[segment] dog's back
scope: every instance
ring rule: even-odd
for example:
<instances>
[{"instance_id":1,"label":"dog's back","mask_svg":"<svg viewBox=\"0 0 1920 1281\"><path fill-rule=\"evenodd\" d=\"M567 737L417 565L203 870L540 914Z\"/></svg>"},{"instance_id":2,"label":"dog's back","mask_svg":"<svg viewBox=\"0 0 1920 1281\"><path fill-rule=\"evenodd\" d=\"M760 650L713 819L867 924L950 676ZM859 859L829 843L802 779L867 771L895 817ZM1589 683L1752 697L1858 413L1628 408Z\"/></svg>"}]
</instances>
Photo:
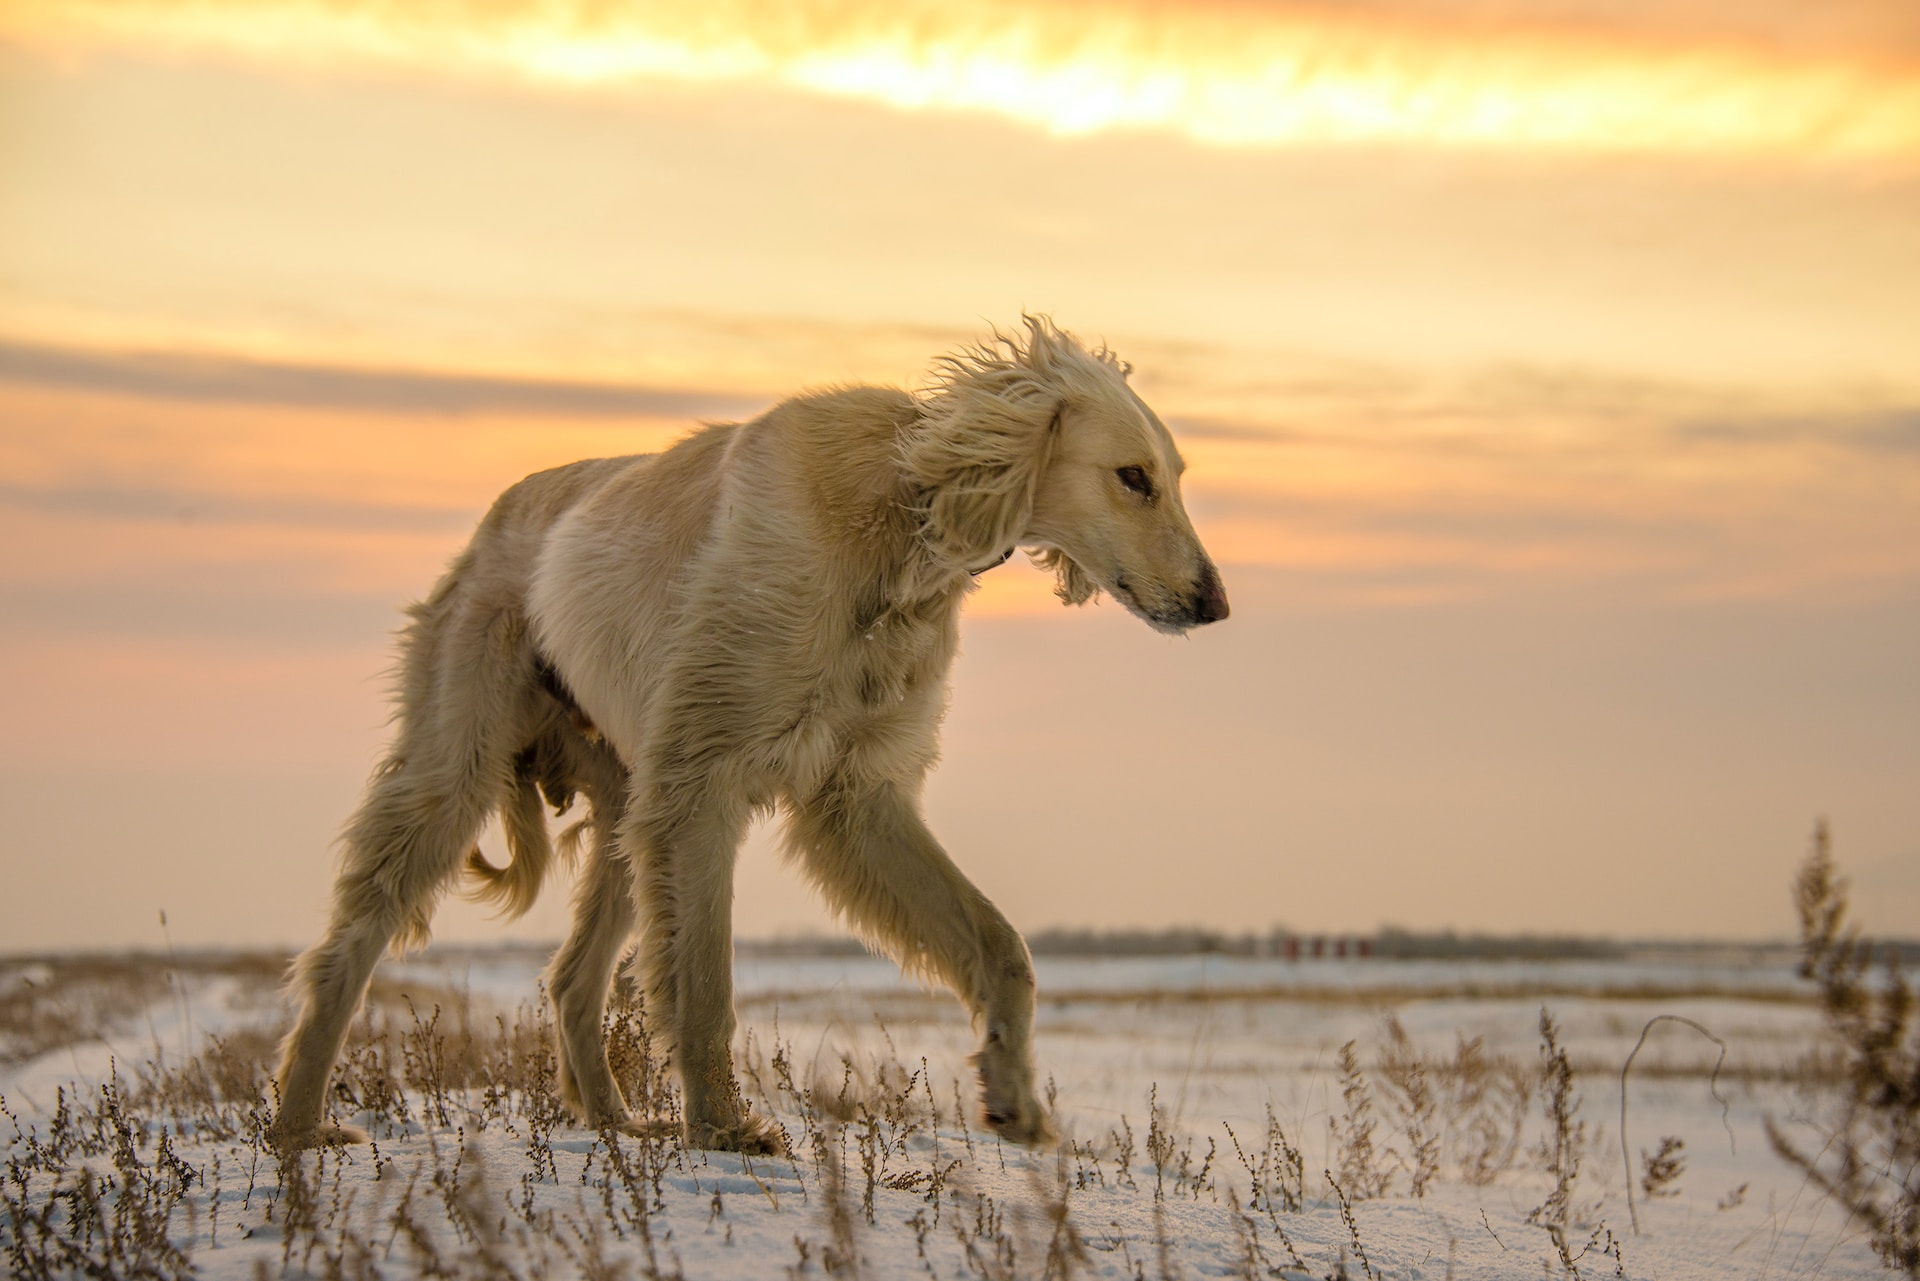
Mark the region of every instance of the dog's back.
<instances>
[{"instance_id":1,"label":"dog's back","mask_svg":"<svg viewBox=\"0 0 1920 1281\"><path fill-rule=\"evenodd\" d=\"M437 707L446 717L500 716L501 708L463 708L447 679L480 666L483 648L518 650L512 663L592 723L630 764L644 755L650 704L664 681L684 688L701 682L700 668L722 668L732 680L715 698L749 700L753 707L733 707L736 724L707 730L737 740L791 738L805 702L850 679L860 687L851 698L824 696L832 704L900 703L916 676L907 667L943 666L949 656L937 633L952 629L952 601L939 601L931 634L903 647L899 577L910 552L912 514L898 474L897 436L917 413L914 398L893 389L858 387L793 398L748 423L708 425L659 454L588 460L533 474L503 492L428 599L413 607L403 655L402 700L409 707ZM848 648L861 652L862 671L843 672Z\"/></svg>"},{"instance_id":2,"label":"dog's back","mask_svg":"<svg viewBox=\"0 0 1920 1281\"><path fill-rule=\"evenodd\" d=\"M958 600L951 591L917 617L899 582L913 558L911 496L902 488L896 440L917 412L913 398L893 389L854 388L788 400L749 424L705 429L646 464L628 467L581 497L553 526L533 577L529 607L537 643L620 754L634 766L662 754L658 734L684 734L691 757L727 759L754 777L737 780L763 803L816 777L828 757L845 758L851 722L882 710L926 726L926 744L913 743L906 769L918 769L943 697L939 676L950 658ZM676 713L699 723L662 725L661 690L670 689Z\"/></svg>"}]
</instances>

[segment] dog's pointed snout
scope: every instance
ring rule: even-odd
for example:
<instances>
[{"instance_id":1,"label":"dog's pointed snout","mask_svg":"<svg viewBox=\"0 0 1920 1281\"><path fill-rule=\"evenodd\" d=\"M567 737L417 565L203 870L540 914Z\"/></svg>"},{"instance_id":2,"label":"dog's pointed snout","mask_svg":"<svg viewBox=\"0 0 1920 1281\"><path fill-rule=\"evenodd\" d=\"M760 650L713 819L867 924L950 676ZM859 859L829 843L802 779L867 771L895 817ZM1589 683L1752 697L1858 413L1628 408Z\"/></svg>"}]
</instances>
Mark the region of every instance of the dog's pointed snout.
<instances>
[{"instance_id":1,"label":"dog's pointed snout","mask_svg":"<svg viewBox=\"0 0 1920 1281\"><path fill-rule=\"evenodd\" d=\"M1200 625L1225 620L1230 615L1230 608L1220 576L1215 568L1210 564L1204 568L1196 587L1194 614Z\"/></svg>"}]
</instances>

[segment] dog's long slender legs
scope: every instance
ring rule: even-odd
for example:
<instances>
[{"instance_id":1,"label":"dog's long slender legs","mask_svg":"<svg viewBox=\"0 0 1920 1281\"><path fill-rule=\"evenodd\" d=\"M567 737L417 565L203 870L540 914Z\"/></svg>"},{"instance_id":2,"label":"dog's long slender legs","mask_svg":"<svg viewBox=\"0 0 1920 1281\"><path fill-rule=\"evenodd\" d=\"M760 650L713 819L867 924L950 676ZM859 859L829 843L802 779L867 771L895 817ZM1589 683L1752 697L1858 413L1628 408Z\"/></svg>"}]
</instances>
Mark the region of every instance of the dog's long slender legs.
<instances>
[{"instance_id":1,"label":"dog's long slender legs","mask_svg":"<svg viewBox=\"0 0 1920 1281\"><path fill-rule=\"evenodd\" d=\"M1034 1094L1031 1043L1035 991L1033 965L1023 939L1005 918L956 867L921 819L915 799L897 786L877 785L854 789L831 787L795 807L787 836L805 871L857 929L888 948L902 966L930 973L955 990L983 1030L983 1044L974 1061L981 1074L985 1117L1000 1132L1023 1143L1045 1140L1051 1130Z\"/></svg>"},{"instance_id":2,"label":"dog's long slender legs","mask_svg":"<svg viewBox=\"0 0 1920 1281\"><path fill-rule=\"evenodd\" d=\"M669 1030L673 1058L682 1080L687 1141L692 1146L773 1152L784 1146L772 1121L748 1116L733 1075L730 1043L735 1025L732 998L732 890L735 855L749 815L746 808L709 795L679 805L656 792L629 812L626 845L639 864L637 880L645 933L644 972L647 1012L652 1026Z\"/></svg>"},{"instance_id":3,"label":"dog's long slender legs","mask_svg":"<svg viewBox=\"0 0 1920 1281\"><path fill-rule=\"evenodd\" d=\"M274 1140L283 1148L303 1148L331 1140L358 1142L365 1137L353 1128L324 1123L326 1085L352 1017L366 989L372 970L391 935L376 928L354 928L337 920L325 939L298 958L291 980L300 1001L298 1020L282 1045L278 1073L278 1111L274 1124Z\"/></svg>"},{"instance_id":4,"label":"dog's long slender legs","mask_svg":"<svg viewBox=\"0 0 1920 1281\"><path fill-rule=\"evenodd\" d=\"M594 795L594 842L588 866L575 893L573 929L549 969L549 982L556 1013L561 1096L592 1126L626 1128L631 1124L627 1104L613 1078L608 1061L602 1025L609 985L621 951L635 925L634 878L629 861L615 852L614 839L624 807L624 797L616 797L604 819L600 811L602 796Z\"/></svg>"},{"instance_id":5,"label":"dog's long slender legs","mask_svg":"<svg viewBox=\"0 0 1920 1281\"><path fill-rule=\"evenodd\" d=\"M276 1134L282 1147L304 1147L329 1138L358 1141L365 1137L345 1127L323 1128L326 1083L379 956L399 932L416 927L477 836L489 808L486 788L469 781L464 791L449 795L442 780L423 779L409 764L395 764L378 776L347 830L345 862L335 886L331 921L325 937L296 961L291 982L301 1004L298 1020L284 1043L278 1077L280 1094Z\"/></svg>"},{"instance_id":6,"label":"dog's long slender legs","mask_svg":"<svg viewBox=\"0 0 1920 1281\"><path fill-rule=\"evenodd\" d=\"M380 954L402 931L423 941L434 904L511 783L514 755L522 748L533 690L523 622L516 613L468 598L462 583L469 552L414 615L404 646L400 724L392 754L374 778L343 835L343 858L326 935L296 961L290 981L301 1008L282 1047L275 1139L284 1148L306 1147L329 1138L362 1139L356 1131L323 1126L328 1078Z\"/></svg>"}]
</instances>

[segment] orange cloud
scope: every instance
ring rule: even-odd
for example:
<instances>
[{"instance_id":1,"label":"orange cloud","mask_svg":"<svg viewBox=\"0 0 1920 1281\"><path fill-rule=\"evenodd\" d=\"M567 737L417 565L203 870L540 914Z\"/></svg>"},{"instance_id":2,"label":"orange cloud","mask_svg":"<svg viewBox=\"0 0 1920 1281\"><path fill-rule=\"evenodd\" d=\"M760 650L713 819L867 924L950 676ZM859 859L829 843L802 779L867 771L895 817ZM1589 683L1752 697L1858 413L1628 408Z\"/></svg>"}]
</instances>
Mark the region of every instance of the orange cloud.
<instances>
[{"instance_id":1,"label":"orange cloud","mask_svg":"<svg viewBox=\"0 0 1920 1281\"><path fill-rule=\"evenodd\" d=\"M1402 418L1390 382L1375 399L1360 384L1316 399L1313 430L1182 429L1179 396L1159 397L1192 465L1184 488L1199 531L1223 566L1311 578L1325 600L1376 599L1382 592L1481 593L1515 587L1621 582L1661 596L1880 594L1920 577L1912 512L1920 509L1920 419L1909 409L1719 407L1699 394L1486 387L1454 403L1437 394ZM425 592L496 494L527 473L578 458L659 449L690 424L507 414L133 398L101 391L0 386L0 539L21 551L0 574L17 626L170 634L230 622L282 634L379 634L394 624L397 604ZM1017 562L984 576L968 610L978 617L1056 612L1049 578Z\"/></svg>"},{"instance_id":2,"label":"orange cloud","mask_svg":"<svg viewBox=\"0 0 1920 1281\"><path fill-rule=\"evenodd\" d=\"M171 400L0 384L0 538L22 552L0 569L0 590L17 593L99 593L102 601L143 593L207 593L226 601L348 595L394 606L425 593L499 491L529 473L587 457L653 451L671 443L689 424L515 413L474 415L220 402L217 398ZM129 605L121 621L135 629L140 612Z\"/></svg>"},{"instance_id":3,"label":"orange cloud","mask_svg":"<svg viewBox=\"0 0 1920 1281\"><path fill-rule=\"evenodd\" d=\"M362 5L306 0L49 0L0 8L0 29L22 39L139 43L216 50L279 61L366 61L569 85L620 85L660 80L709 85L749 84L911 108L990 113L1063 134L1119 129L1162 130L1214 145L1394 143L1654 152L1904 156L1920 154L1920 85L1898 42L1876 41L1873 29L1845 42L1813 22L1805 50L1794 52L1792 30L1719 30L1708 20L1646 19L1596 27L1489 20L1484 6L1348 7L1135 4L1096 11L1068 3L771 3L767 0L599 5L580 0L376 0Z\"/></svg>"}]
</instances>

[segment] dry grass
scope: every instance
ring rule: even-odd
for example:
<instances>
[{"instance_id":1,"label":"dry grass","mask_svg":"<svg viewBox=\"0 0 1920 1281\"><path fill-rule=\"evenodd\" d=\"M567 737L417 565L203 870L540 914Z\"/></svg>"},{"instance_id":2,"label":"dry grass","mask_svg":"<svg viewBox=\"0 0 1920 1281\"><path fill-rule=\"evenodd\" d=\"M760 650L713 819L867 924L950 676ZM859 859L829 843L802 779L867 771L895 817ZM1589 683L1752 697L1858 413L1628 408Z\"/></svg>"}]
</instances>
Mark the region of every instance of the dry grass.
<instances>
[{"instance_id":1,"label":"dry grass","mask_svg":"<svg viewBox=\"0 0 1920 1281\"><path fill-rule=\"evenodd\" d=\"M158 1047L148 1015L162 998L177 998L182 983L196 976L219 974L271 990L286 963L285 956L251 953L227 953L176 958L135 953L83 954L15 957L8 962L0 979L0 1069L30 1061L54 1049L111 1039Z\"/></svg>"},{"instance_id":2,"label":"dry grass","mask_svg":"<svg viewBox=\"0 0 1920 1281\"><path fill-rule=\"evenodd\" d=\"M1878 985L1867 979L1873 949L1847 921L1847 890L1833 860L1825 823L1816 828L1812 849L1795 882L1794 896L1802 927L1804 976L1816 982L1825 1018L1843 1046L1837 1065L1842 1086L1823 1119L1824 1145L1809 1152L1770 1120L1767 1129L1775 1150L1829 1197L1869 1226L1873 1248L1888 1267L1920 1278L1920 1020L1914 1016L1914 999L1899 968L1891 962Z\"/></svg>"},{"instance_id":3,"label":"dry grass","mask_svg":"<svg viewBox=\"0 0 1920 1281\"><path fill-rule=\"evenodd\" d=\"M743 1206L773 1206L792 1237L783 1266L791 1276L873 1276L872 1243L906 1239L929 1274L1067 1278L1117 1259L1125 1276L1174 1275L1170 1216L1193 1204L1219 1207L1237 1236L1240 1274L1248 1278L1379 1275L1382 1260L1354 1207L1394 1194L1423 1200L1439 1184L1515 1184L1565 1275L1618 1272L1621 1252L1582 1179L1595 1136L1581 1115L1580 1080L1613 1078L1620 1063L1576 1061L1543 1008L1538 1055L1500 1054L1462 1035L1445 1054L1422 1049L1390 1015L1372 1045L1351 1041L1341 1051L1324 1169L1309 1168L1306 1137L1267 1108L1264 1133L1186 1127L1153 1084L1132 1113L1065 1136L1056 1156L1010 1188L1007 1150L971 1125L970 1088L900 1055L881 1024L878 1049L812 1068L780 1034L745 1033L738 1062L749 1101L787 1127L789 1156L744 1162L735 1176L674 1141L579 1131L557 1101L553 1032L544 1000L495 1013L456 989L382 979L354 1026L333 1085L333 1109L369 1130L373 1144L281 1160L265 1142L274 1104L268 1068L279 1030L273 960L248 957L228 971L273 1018L244 1024L184 1058L123 1056L105 1084L65 1089L11 1126L0 1226L8 1275L170 1278L193 1275L196 1258L232 1240L272 1242L267 1272L334 1277L681 1277L688 1204L698 1203L703 1233L732 1243ZM185 995L165 966L82 958L32 963L31 982L8 987L9 1035L27 1058L98 1039L102 1026L141 1030L142 1010ZM604 1026L616 1079L638 1109L677 1116L678 1097L630 984L619 986ZM1842 1047L1744 1070L1818 1084L1856 1080L1859 1068ZM1641 1191L1656 1198L1683 1174L1681 1148L1664 1142L1643 1164ZM1698 1061L1678 1058L1639 1064L1635 1076L1704 1076ZM1300 1226L1312 1215L1337 1215L1340 1239L1307 1245ZM1149 1237L1121 1230L1113 1206L1155 1225Z\"/></svg>"},{"instance_id":4,"label":"dry grass","mask_svg":"<svg viewBox=\"0 0 1920 1281\"><path fill-rule=\"evenodd\" d=\"M615 1275L625 1257L646 1277L675 1277L683 1271L660 1217L680 1184L700 1178L706 1157L670 1141L596 1134L582 1159L555 1146L562 1131L578 1135L556 1101L551 1029L542 1003L482 1021L460 993L376 992L342 1056L333 1102L373 1136L368 1149L328 1149L283 1161L268 1145L274 1027L261 1026L215 1040L183 1063L152 1059L88 1092L61 1091L48 1118L15 1122L4 1196L6 1268L14 1276L189 1277L196 1251L238 1234L272 1233L282 1273L362 1278L404 1270L429 1277ZM908 1065L892 1051L840 1061L838 1073L801 1080L790 1044L747 1037L741 1062L749 1098L788 1125L793 1154L761 1171L768 1198L781 1183L810 1207L793 1242L792 1272L860 1276L863 1234L888 1228L877 1207L890 1194L907 1194L919 1208L907 1221L922 1252L943 1235L981 1277L1074 1277L1097 1251L1125 1253L1132 1273L1149 1276L1166 1262L1165 1228L1151 1247L1101 1230L1076 1216L1076 1199L1092 1189L1123 1190L1147 1206L1197 1200L1230 1207L1244 1236L1249 1278L1307 1269L1287 1226L1312 1200L1300 1147L1271 1113L1257 1147L1224 1129L1233 1159L1224 1162L1216 1140L1177 1129L1153 1086L1144 1102L1143 1129L1124 1116L1100 1139L1067 1137L1049 1180L1038 1178L1011 1204L980 1186L980 1174L1004 1165L1005 1151L972 1131L957 1081L936 1085L925 1062ZM1357 1047L1344 1057L1350 1109L1333 1196L1382 1195L1394 1159L1422 1189L1437 1176L1449 1134L1459 1136L1452 1163L1472 1178L1509 1165L1518 1142L1505 1137L1512 1078L1468 1043L1449 1061L1426 1063L1391 1029L1382 1060L1403 1131L1400 1157L1369 1137L1382 1124ZM630 990L619 991L606 1021L613 1068L629 1098L670 1115L676 1098ZM516 1187L491 1186L475 1143L504 1135L525 1157ZM1349 1209L1346 1254L1372 1276L1367 1248ZM714 1189L708 1225L728 1233L728 1195ZM1489 1100L1497 1100L1499 1143L1487 1140ZM554 1190L571 1186L576 1203L556 1211Z\"/></svg>"}]
</instances>

